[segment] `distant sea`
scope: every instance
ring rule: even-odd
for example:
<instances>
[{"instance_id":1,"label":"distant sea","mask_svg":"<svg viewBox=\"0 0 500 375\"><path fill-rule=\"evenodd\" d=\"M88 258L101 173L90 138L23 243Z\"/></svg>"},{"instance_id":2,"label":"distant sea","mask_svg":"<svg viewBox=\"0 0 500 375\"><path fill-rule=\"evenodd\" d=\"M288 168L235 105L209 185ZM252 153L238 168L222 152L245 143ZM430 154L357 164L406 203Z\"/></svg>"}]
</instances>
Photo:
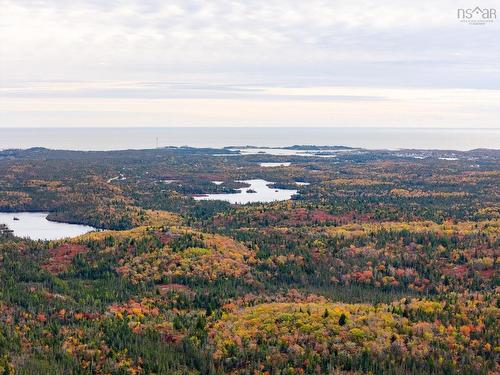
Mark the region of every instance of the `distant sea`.
<instances>
[{"instance_id":1,"label":"distant sea","mask_svg":"<svg viewBox=\"0 0 500 375\"><path fill-rule=\"evenodd\" d=\"M233 128L221 127L215 128L201 127L195 128L191 127L177 128L169 128L0 128L0 149L17 148L44 147L54 149L97 150L141 149L169 146L213 147L238 146L248 145L270 147L281 147L295 145L338 145L371 149L398 149L403 148L457 150L469 150L479 148L500 149L500 129L438 129L366 128L264 128L260 127L248 128Z\"/></svg>"}]
</instances>

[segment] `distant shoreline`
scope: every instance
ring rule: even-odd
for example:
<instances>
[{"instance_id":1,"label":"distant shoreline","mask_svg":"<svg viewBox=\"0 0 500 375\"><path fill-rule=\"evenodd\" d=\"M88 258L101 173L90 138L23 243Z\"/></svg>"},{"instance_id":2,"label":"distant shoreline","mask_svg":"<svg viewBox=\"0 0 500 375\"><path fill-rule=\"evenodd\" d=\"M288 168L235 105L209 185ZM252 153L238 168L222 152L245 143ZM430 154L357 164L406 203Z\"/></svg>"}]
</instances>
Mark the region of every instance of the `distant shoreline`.
<instances>
[{"instance_id":1,"label":"distant shoreline","mask_svg":"<svg viewBox=\"0 0 500 375\"><path fill-rule=\"evenodd\" d=\"M265 155L277 157L295 157L299 156L310 157L323 157L343 153L362 153L372 152L409 154L407 153L425 154L429 157L434 156L442 156L446 154L464 154L477 153L500 152L500 148L479 148L468 150L445 149L408 148L378 149L358 148L343 146L326 146L310 145L310 148L296 148L296 146L273 147L246 145L243 146L205 147L183 146L166 146L155 148L138 148L99 150L84 150L57 148L49 148L40 146L36 146L27 148L12 148L0 149L0 157L6 157L12 154L29 152L33 153L54 152L81 153L117 153L132 152L175 151L205 151L213 156L254 156ZM288 152L286 153L273 153L278 151Z\"/></svg>"},{"instance_id":2,"label":"distant shoreline","mask_svg":"<svg viewBox=\"0 0 500 375\"><path fill-rule=\"evenodd\" d=\"M186 127L184 128L0 128L0 150L13 149L27 149L35 147L63 150L86 151L105 151L154 149L158 147L183 147L227 149L233 147L243 148L253 145L260 148L293 148L300 149L301 145L309 145L309 147L328 148L336 147L372 150L445 150L468 151L478 149L500 150L500 129L482 129L376 128L320 128L316 127L306 128L261 128Z\"/></svg>"}]
</instances>

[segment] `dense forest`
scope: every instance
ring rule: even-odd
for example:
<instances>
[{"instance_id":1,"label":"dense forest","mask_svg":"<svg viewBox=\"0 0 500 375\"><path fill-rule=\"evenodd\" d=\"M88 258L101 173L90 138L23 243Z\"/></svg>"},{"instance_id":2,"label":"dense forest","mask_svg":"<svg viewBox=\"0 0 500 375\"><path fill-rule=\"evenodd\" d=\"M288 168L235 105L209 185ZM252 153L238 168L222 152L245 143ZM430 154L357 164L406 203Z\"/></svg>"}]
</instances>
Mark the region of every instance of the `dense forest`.
<instances>
[{"instance_id":1,"label":"dense forest","mask_svg":"<svg viewBox=\"0 0 500 375\"><path fill-rule=\"evenodd\" d=\"M49 212L49 220L90 225L100 230L73 238L43 242L19 237L0 227L0 374L500 374L500 287L499 283L500 239L500 150L474 150L469 152L412 150L378 151L344 148L316 148L319 153L306 156L240 153L231 149L168 148L149 150L87 152L35 149L0 151L0 212ZM272 182L272 188L298 190L291 200L240 205L222 201L193 199L204 194L231 193L246 185L241 181L258 178ZM291 163L275 167L261 167L262 162ZM309 146L295 146L288 150L313 149Z\"/></svg>"}]
</instances>

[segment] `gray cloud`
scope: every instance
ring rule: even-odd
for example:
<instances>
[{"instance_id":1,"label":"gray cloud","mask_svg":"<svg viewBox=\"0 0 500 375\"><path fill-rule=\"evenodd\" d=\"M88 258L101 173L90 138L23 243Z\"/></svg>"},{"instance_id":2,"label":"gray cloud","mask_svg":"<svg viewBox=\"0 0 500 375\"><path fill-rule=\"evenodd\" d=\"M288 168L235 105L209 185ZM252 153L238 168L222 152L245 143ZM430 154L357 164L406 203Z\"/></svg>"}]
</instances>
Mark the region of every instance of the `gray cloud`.
<instances>
[{"instance_id":1,"label":"gray cloud","mask_svg":"<svg viewBox=\"0 0 500 375\"><path fill-rule=\"evenodd\" d=\"M282 100L290 100L290 96L285 93L280 94L267 92L267 88L250 85L235 85L184 83L160 82L127 82L123 83L109 82L104 84L97 82L58 82L28 82L12 87L5 87L0 90L0 95L4 98L133 98L142 99L146 98L157 99L201 99L205 98L218 99ZM383 96L324 94L317 94L309 95L303 94L292 96L296 100L347 101L376 101L385 100ZM301 86L289 86L287 88L301 88Z\"/></svg>"},{"instance_id":2,"label":"gray cloud","mask_svg":"<svg viewBox=\"0 0 500 375\"><path fill-rule=\"evenodd\" d=\"M168 1L150 0L75 0L70 2L58 0L0 0L0 89L0 98L33 98L148 98L152 99L187 98L267 100L287 100L287 95L267 92L271 88L302 87L403 88L500 90L500 49L496 46L500 28L500 20L488 25L474 26L461 24L456 18L457 7L470 7L470 1L451 1L351 0L251 0L172 0ZM294 95L293 100L342 102L347 101L365 102L387 100L385 94L358 93ZM500 0L487 4L500 10Z\"/></svg>"}]
</instances>

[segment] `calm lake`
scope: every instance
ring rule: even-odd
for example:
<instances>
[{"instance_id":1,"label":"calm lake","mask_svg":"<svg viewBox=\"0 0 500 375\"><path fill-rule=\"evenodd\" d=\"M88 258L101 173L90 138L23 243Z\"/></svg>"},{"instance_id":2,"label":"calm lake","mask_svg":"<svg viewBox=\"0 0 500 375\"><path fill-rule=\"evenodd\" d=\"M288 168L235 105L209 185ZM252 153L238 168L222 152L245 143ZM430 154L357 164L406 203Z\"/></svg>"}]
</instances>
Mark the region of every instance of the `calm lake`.
<instances>
[{"instance_id":1,"label":"calm lake","mask_svg":"<svg viewBox=\"0 0 500 375\"><path fill-rule=\"evenodd\" d=\"M285 166L289 166L292 164L289 162L263 162L259 164L262 167L269 168Z\"/></svg>"},{"instance_id":2,"label":"calm lake","mask_svg":"<svg viewBox=\"0 0 500 375\"><path fill-rule=\"evenodd\" d=\"M266 203L276 201L288 200L297 193L297 190L281 189L277 189L267 186L273 183L260 179L255 179L251 180L238 181L251 185L240 189L238 193L210 194L203 196L194 197L195 200L219 200L226 201L233 204L262 203ZM250 190L256 191L253 193L248 191Z\"/></svg>"},{"instance_id":3,"label":"calm lake","mask_svg":"<svg viewBox=\"0 0 500 375\"><path fill-rule=\"evenodd\" d=\"M90 226L55 222L47 220L48 213L30 213L26 212L20 213L4 213L0 212L0 224L6 224L10 229L14 231L14 235L21 237L28 237L34 240L53 240L82 235L96 229ZM14 220L14 218L18 218L20 220Z\"/></svg>"}]
</instances>

